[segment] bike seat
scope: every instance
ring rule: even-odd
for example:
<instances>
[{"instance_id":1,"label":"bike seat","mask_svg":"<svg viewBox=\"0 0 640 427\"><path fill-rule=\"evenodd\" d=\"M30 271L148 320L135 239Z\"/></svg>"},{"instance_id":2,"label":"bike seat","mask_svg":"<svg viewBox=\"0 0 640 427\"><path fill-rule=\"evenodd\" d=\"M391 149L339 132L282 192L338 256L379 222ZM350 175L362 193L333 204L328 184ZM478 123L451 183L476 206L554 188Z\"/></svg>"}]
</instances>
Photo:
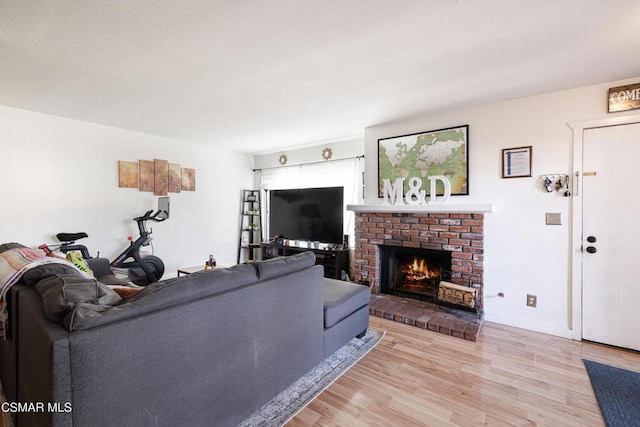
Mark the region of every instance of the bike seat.
<instances>
[{"instance_id":1,"label":"bike seat","mask_svg":"<svg viewBox=\"0 0 640 427\"><path fill-rule=\"evenodd\" d=\"M57 239L61 242L69 242L77 240L88 237L88 235L84 232L81 232L77 233L59 233L56 235Z\"/></svg>"}]
</instances>

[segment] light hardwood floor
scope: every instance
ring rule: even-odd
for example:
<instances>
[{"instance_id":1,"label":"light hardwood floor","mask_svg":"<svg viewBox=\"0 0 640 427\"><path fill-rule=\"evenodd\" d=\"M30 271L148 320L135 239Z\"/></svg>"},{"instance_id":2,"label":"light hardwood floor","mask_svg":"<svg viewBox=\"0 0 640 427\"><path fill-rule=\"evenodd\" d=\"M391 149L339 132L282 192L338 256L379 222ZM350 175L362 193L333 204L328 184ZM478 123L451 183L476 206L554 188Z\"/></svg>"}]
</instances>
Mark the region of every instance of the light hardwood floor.
<instances>
[{"instance_id":1,"label":"light hardwood floor","mask_svg":"<svg viewBox=\"0 0 640 427\"><path fill-rule=\"evenodd\" d=\"M486 322L476 343L375 317L370 317L370 326L387 332L382 342L289 422L287 426L477 426L605 426L582 359L586 359L640 372L640 353L587 342L580 342Z\"/></svg>"}]
</instances>

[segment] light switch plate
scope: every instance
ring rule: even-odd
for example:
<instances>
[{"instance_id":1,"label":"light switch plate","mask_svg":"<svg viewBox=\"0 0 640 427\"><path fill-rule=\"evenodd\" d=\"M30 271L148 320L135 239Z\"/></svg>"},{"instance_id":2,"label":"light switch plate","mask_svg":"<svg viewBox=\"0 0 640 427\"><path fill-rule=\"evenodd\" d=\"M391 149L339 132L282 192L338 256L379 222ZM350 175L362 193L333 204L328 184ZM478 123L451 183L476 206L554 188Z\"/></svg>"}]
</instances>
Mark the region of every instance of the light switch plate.
<instances>
[{"instance_id":1,"label":"light switch plate","mask_svg":"<svg viewBox=\"0 0 640 427\"><path fill-rule=\"evenodd\" d=\"M545 214L546 225L562 225L562 217L561 213L553 213L549 212Z\"/></svg>"}]
</instances>

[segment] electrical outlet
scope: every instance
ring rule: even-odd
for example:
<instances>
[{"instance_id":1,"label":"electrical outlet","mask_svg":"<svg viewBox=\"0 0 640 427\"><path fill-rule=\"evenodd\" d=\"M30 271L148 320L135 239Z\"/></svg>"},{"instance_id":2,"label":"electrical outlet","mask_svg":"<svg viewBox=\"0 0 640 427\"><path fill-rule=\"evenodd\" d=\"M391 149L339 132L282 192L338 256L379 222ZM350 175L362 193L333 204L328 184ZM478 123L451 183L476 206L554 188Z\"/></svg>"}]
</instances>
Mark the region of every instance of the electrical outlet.
<instances>
[{"instance_id":1,"label":"electrical outlet","mask_svg":"<svg viewBox=\"0 0 640 427\"><path fill-rule=\"evenodd\" d=\"M527 306L532 307L536 307L537 303L537 297L538 296L534 295L527 294Z\"/></svg>"}]
</instances>

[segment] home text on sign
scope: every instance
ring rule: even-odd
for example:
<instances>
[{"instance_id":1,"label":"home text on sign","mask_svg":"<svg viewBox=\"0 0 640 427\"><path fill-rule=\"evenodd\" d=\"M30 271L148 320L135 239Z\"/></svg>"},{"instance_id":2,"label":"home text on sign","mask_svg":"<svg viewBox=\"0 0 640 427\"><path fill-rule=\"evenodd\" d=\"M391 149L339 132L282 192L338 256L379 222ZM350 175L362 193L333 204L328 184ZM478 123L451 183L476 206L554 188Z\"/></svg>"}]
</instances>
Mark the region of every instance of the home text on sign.
<instances>
[{"instance_id":1,"label":"home text on sign","mask_svg":"<svg viewBox=\"0 0 640 427\"><path fill-rule=\"evenodd\" d=\"M611 88L609 90L609 112L616 112L630 110L640 108L640 83L635 84Z\"/></svg>"}]
</instances>

